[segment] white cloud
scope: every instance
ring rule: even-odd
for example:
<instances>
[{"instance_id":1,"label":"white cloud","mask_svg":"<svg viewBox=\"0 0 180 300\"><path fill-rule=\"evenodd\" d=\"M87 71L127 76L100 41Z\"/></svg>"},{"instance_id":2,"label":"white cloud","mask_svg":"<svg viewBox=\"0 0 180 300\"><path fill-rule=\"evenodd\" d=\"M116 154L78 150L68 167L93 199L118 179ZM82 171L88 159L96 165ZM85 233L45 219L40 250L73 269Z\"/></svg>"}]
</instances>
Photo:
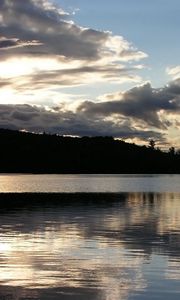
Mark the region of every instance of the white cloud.
<instances>
[{"instance_id":1,"label":"white cloud","mask_svg":"<svg viewBox=\"0 0 180 300\"><path fill-rule=\"evenodd\" d=\"M168 67L166 70L167 74L171 76L173 78L171 79L176 79L180 78L180 66L175 66L177 67Z\"/></svg>"},{"instance_id":2,"label":"white cloud","mask_svg":"<svg viewBox=\"0 0 180 300\"><path fill-rule=\"evenodd\" d=\"M71 19L72 15L65 12L59 7L55 6L51 1L43 0L33 1L35 0L0 0L0 6L1 16L0 23L1 27L0 50L1 57L0 68L0 78L3 80L9 80L9 84L6 89L10 88L21 94L30 89L36 90L45 89L47 94L47 88L71 86L85 84L91 84L95 82L140 82L141 78L137 73L139 70L135 64L137 60L140 60L148 56L143 52L138 50L121 36L115 36L111 33L78 26Z\"/></svg>"}]
</instances>

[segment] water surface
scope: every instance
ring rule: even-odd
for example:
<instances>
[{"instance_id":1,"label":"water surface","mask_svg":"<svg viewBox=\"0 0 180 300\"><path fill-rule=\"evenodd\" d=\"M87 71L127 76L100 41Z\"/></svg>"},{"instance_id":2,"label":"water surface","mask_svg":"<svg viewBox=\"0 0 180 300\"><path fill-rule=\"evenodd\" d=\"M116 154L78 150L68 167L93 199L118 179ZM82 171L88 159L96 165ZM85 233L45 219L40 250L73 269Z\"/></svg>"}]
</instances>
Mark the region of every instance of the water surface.
<instances>
[{"instance_id":1,"label":"water surface","mask_svg":"<svg viewBox=\"0 0 180 300\"><path fill-rule=\"evenodd\" d=\"M178 176L157 176L155 181L155 176L148 176L130 177L138 183L138 188L143 189L150 177L154 181L153 185L149 185L148 190L153 186L157 192L133 191L111 194L74 194L69 194L69 198L60 193L58 202L51 194L46 196L46 201L38 201L38 196L33 195L32 203L24 193L24 204L17 205L14 197L11 206L4 204L0 206L0 299L25 300L31 299L40 300L72 300L76 299L97 300L142 300L147 299L180 300L180 193L177 186ZM163 187L162 181L171 178L171 185ZM126 176L124 178L123 190L127 187ZM16 180L17 186L20 187L16 175L13 175ZM116 180L120 183L120 177L114 176ZM3 194L0 194L0 201L3 201ZM107 182L108 175L103 180Z\"/></svg>"},{"instance_id":2,"label":"water surface","mask_svg":"<svg viewBox=\"0 0 180 300\"><path fill-rule=\"evenodd\" d=\"M139 175L123 174L111 175L113 174L105 175L99 175L95 174L89 175L84 174L82 175L62 175L50 174L46 175L22 174L0 174L0 192L64 192L68 193L79 192L98 192L145 192L180 192L180 175Z\"/></svg>"}]
</instances>

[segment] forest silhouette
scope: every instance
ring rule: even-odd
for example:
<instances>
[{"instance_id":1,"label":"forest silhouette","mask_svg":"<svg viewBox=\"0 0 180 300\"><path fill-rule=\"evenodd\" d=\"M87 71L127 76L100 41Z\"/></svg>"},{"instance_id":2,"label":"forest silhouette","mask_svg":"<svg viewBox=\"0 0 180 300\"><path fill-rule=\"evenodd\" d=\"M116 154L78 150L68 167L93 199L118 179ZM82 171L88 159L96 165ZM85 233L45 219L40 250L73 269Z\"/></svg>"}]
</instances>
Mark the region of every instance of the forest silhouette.
<instances>
[{"instance_id":1,"label":"forest silhouette","mask_svg":"<svg viewBox=\"0 0 180 300\"><path fill-rule=\"evenodd\" d=\"M114 174L112 173L120 174L124 173L139 174L147 173L160 174L180 174L180 155L172 146L168 152L164 152L156 148L152 140L147 146L141 146L124 142L120 140L116 140L112 137L65 137L57 135L41 134L36 134L11 130L5 129L0 129L0 155L1 159L0 168L0 173L57 173L61 174L66 173L81 173Z\"/></svg>"}]
</instances>

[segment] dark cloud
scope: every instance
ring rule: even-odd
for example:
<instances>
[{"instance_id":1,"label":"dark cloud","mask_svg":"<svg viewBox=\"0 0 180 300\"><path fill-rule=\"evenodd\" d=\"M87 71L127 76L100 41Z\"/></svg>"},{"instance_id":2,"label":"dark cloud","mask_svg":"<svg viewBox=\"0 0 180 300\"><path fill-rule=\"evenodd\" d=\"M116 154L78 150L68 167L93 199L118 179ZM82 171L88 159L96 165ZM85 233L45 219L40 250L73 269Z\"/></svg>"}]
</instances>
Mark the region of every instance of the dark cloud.
<instances>
[{"instance_id":1,"label":"dark cloud","mask_svg":"<svg viewBox=\"0 0 180 300\"><path fill-rule=\"evenodd\" d=\"M117 124L113 121L105 120L102 118L96 117L87 118L87 115L83 116L82 113L78 114L71 111L63 111L60 109L51 110L47 110L42 107L33 106L29 105L0 105L0 127L20 130L24 129L29 131L40 132L45 131L49 133L57 133L61 135L96 136L102 135L103 136L112 136L125 139L130 138L138 138L141 140L146 141L150 138L153 138L157 140L163 140L163 136L161 133L147 130L139 130L134 128L131 124L126 121L122 121Z\"/></svg>"},{"instance_id":2,"label":"dark cloud","mask_svg":"<svg viewBox=\"0 0 180 300\"><path fill-rule=\"evenodd\" d=\"M29 47L21 50L20 54L24 53L29 54L54 55L62 55L62 56L85 59L97 59L99 50L101 43L107 39L108 34L103 32L98 32L87 29L83 29L71 23L66 21L67 15L46 1L38 1L28 0L24 1L20 0L1 0L0 11L2 19L1 32L6 38L11 37L23 40L27 40L31 41L36 40L40 41L44 45L37 46L36 49ZM16 54L18 54L18 49Z\"/></svg>"},{"instance_id":3,"label":"dark cloud","mask_svg":"<svg viewBox=\"0 0 180 300\"><path fill-rule=\"evenodd\" d=\"M86 135L90 136L103 135L113 136L118 138L131 139L135 138L144 141L150 138L166 143L165 136L168 132L168 128L172 125L178 130L179 126L177 119L180 109L180 80L174 80L164 87L157 89L152 88L151 84L146 84L142 86L135 87L123 93L121 92L104 96L105 101L98 102L88 101L84 101L76 105L76 109L72 105L68 103L46 109L43 107L28 105L0 105L0 127L16 129L25 129L29 131L41 132L44 131L51 133L57 133L63 135L77 135L81 136ZM39 85L41 82L40 77L36 77ZM52 80L55 80L53 75ZM43 79L41 84L44 84ZM48 73L48 78L50 78Z\"/></svg>"},{"instance_id":4,"label":"dark cloud","mask_svg":"<svg viewBox=\"0 0 180 300\"><path fill-rule=\"evenodd\" d=\"M9 49L22 47L29 46L36 46L40 44L39 42L34 40L32 41L22 41L18 39L13 38L11 39L4 38L0 38L0 50L7 49L5 50Z\"/></svg>"},{"instance_id":5,"label":"dark cloud","mask_svg":"<svg viewBox=\"0 0 180 300\"><path fill-rule=\"evenodd\" d=\"M40 44L33 48L31 44L23 46L22 50L18 49L4 53L5 56L16 55L35 55L42 56L53 55L62 56L73 59L88 60L97 60L105 55L109 56L115 54L121 58L121 52L123 53L122 57L123 61L128 56L128 60L146 57L144 53L135 49L131 46L122 38L119 39L119 43L120 49L112 50L110 44L111 44L112 35L108 32L103 32L87 28L83 28L74 24L68 15L59 8L52 4L52 2L47 0L28 0L24 1L20 0L0 0L0 23L1 35L7 39L7 42L2 43L6 45L9 39L10 44L16 43L11 40L13 39L17 39L21 41L28 41L32 43L34 41L39 41Z\"/></svg>"},{"instance_id":6,"label":"dark cloud","mask_svg":"<svg viewBox=\"0 0 180 300\"><path fill-rule=\"evenodd\" d=\"M168 85L161 89L153 89L149 83L142 86L136 87L124 93L119 93L119 100L113 98L118 96L117 94L113 95L108 95L108 101L104 101L99 103L94 102L86 101L80 104L78 108L78 112L88 116L94 115L103 116L107 116L115 114L117 115L129 117L133 119L142 121L148 125L158 128L165 129L170 123L162 120L161 119L160 112L172 113L176 113L180 111L180 81L175 80Z\"/></svg>"},{"instance_id":7,"label":"dark cloud","mask_svg":"<svg viewBox=\"0 0 180 300\"><path fill-rule=\"evenodd\" d=\"M136 61L148 56L135 48L121 36L114 36L109 32L100 31L89 28L82 27L76 24L71 20L71 16L58 7L53 4L52 0L0 0L0 48L1 62L4 62L3 70L7 66L8 73L5 75L1 72L2 76L9 77L9 84L12 89L22 93L30 88L34 90L40 90L44 89L48 90L55 86L59 87L87 84L92 84L92 82L118 82L120 83L128 81L137 82L141 81L140 77L136 75L138 69L135 64ZM12 75L9 68L12 64L12 58L17 64L23 64L27 67L19 73L13 70ZM131 64L127 63L131 60Z\"/></svg>"},{"instance_id":8,"label":"dark cloud","mask_svg":"<svg viewBox=\"0 0 180 300\"><path fill-rule=\"evenodd\" d=\"M14 47L18 45L18 40L16 39L0 39L0 47L1 49Z\"/></svg>"},{"instance_id":9,"label":"dark cloud","mask_svg":"<svg viewBox=\"0 0 180 300\"><path fill-rule=\"evenodd\" d=\"M180 97L180 78L176 79L168 84L164 90L166 94L168 91L168 94L175 97L178 96Z\"/></svg>"}]
</instances>

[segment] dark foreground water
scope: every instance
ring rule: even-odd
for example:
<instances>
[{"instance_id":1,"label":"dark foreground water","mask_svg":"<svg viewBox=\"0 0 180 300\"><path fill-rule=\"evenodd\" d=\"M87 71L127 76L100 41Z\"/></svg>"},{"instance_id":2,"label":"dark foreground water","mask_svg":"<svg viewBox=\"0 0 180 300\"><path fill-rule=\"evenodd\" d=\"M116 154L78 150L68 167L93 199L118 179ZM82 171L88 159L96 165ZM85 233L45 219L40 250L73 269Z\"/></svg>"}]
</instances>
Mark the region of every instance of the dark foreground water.
<instances>
[{"instance_id":1,"label":"dark foreground water","mask_svg":"<svg viewBox=\"0 0 180 300\"><path fill-rule=\"evenodd\" d=\"M26 300L31 299L56 300L60 299L67 300L73 299L98 300L146 300L150 299L173 300L180 300L180 192L136 192L109 194L90 193L68 194L28 194L0 195L0 300Z\"/></svg>"}]
</instances>

